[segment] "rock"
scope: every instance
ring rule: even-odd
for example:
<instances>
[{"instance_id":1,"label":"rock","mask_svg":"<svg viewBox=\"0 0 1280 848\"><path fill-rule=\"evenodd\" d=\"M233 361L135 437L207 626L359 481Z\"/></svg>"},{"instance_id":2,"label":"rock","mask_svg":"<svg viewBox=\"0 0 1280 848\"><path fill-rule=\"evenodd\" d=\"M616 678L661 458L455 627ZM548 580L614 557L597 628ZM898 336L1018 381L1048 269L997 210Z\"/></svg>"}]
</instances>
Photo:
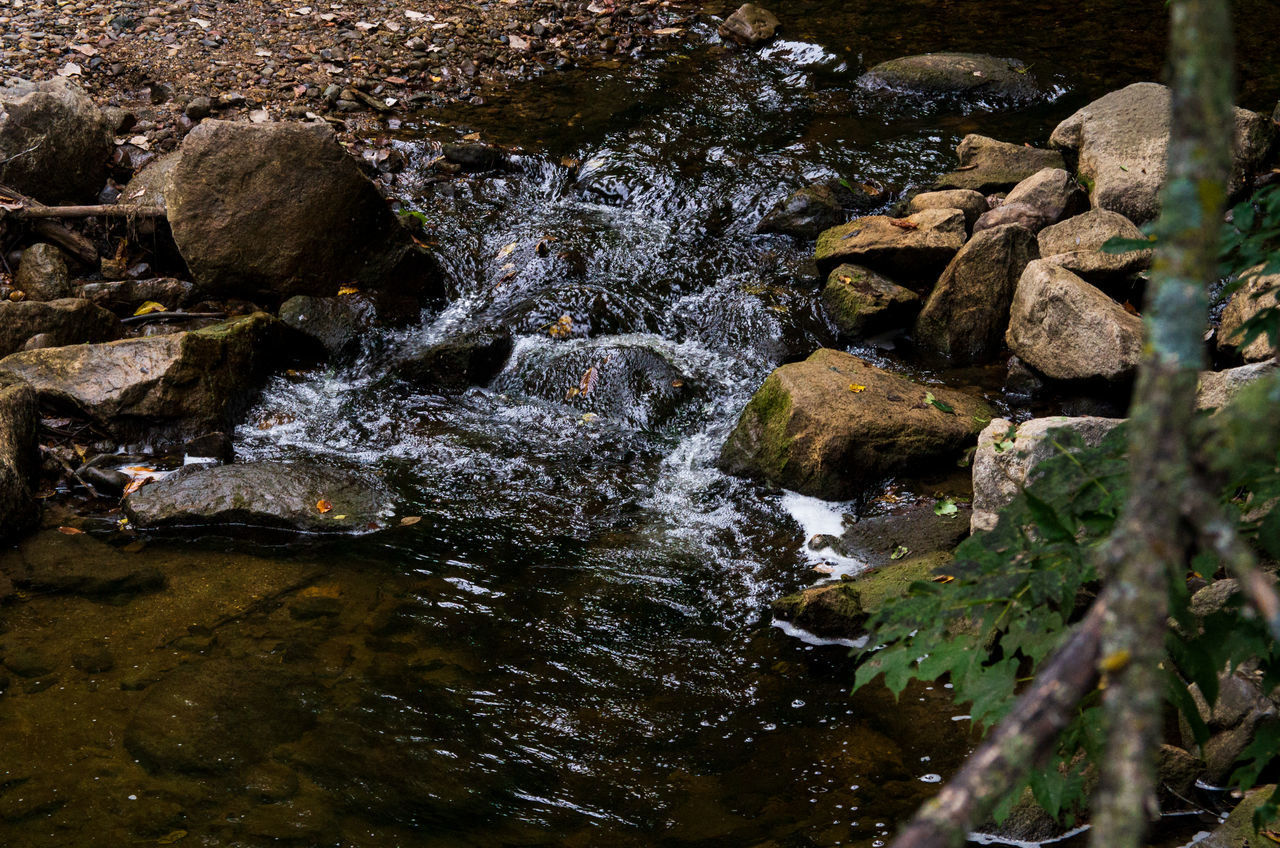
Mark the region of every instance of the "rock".
<instances>
[{"instance_id":1,"label":"rock","mask_svg":"<svg viewBox=\"0 0 1280 848\"><path fill-rule=\"evenodd\" d=\"M670 353L661 346L643 340L607 339L573 340L521 349L508 367L492 384L496 391L539 398L641 429L660 427L669 424L676 415L703 393L697 382L678 365Z\"/></svg>"},{"instance_id":2,"label":"rock","mask_svg":"<svg viewBox=\"0 0 1280 848\"><path fill-rule=\"evenodd\" d=\"M336 294L340 286L355 285L416 298L438 283L430 265L352 157L335 141L332 131L323 124L246 124L206 119L186 136L164 191L173 238L202 292L213 295L242 297L252 301L262 295L282 299L299 294L323 296Z\"/></svg>"},{"instance_id":3,"label":"rock","mask_svg":"<svg viewBox=\"0 0 1280 848\"><path fill-rule=\"evenodd\" d=\"M221 466L192 466L138 490L125 498L124 509L132 524L141 529L196 527L244 527L312 534L340 533L357 534L380 528L393 507L387 493L357 473L312 463L254 462ZM317 506L327 501L328 510Z\"/></svg>"},{"instance_id":4,"label":"rock","mask_svg":"<svg viewBox=\"0 0 1280 848\"><path fill-rule=\"evenodd\" d=\"M1088 209L1088 197L1065 170L1053 168L1043 170L1018 183L1000 205L983 214L973 226L974 232L996 226L1015 224L1025 227L1033 233L1038 233L1046 227Z\"/></svg>"},{"instance_id":5,"label":"rock","mask_svg":"<svg viewBox=\"0 0 1280 848\"><path fill-rule=\"evenodd\" d=\"M879 216L861 217L847 224L824 231L818 236L815 256L820 272L829 273L837 264L848 263L865 266L905 282L926 280L930 282L963 245L967 234L964 213L957 209L927 209L902 219Z\"/></svg>"},{"instance_id":6,"label":"rock","mask_svg":"<svg viewBox=\"0 0 1280 848\"><path fill-rule=\"evenodd\" d=\"M1213 830L1209 836L1194 844L1200 848L1255 848L1265 844L1266 837L1260 836L1253 824L1253 818L1256 811L1267 802L1276 790L1276 785L1264 785L1253 789L1246 794L1223 823Z\"/></svg>"},{"instance_id":7,"label":"rock","mask_svg":"<svg viewBox=\"0 0 1280 848\"><path fill-rule=\"evenodd\" d=\"M1006 337L1007 346L1023 361L1044 375L1056 380L1083 380L1098 379L1115 382L1129 379L1136 370L1142 347L1142 322L1102 292L1070 272L1042 261L1033 261L1024 271L1015 290Z\"/></svg>"},{"instance_id":8,"label":"rock","mask_svg":"<svg viewBox=\"0 0 1280 848\"><path fill-rule=\"evenodd\" d=\"M38 507L32 495L38 466L37 441L38 412L35 392L27 384L0 372L0 544L21 534L32 526L38 514Z\"/></svg>"},{"instance_id":9,"label":"rock","mask_svg":"<svg viewBox=\"0 0 1280 848\"><path fill-rule=\"evenodd\" d=\"M1201 588L1192 595L1189 605L1190 612L1199 618L1223 612L1227 608L1227 604L1239 595L1239 584L1235 578L1226 578L1216 580ZM1268 582L1275 583L1275 578L1271 577Z\"/></svg>"},{"instance_id":10,"label":"rock","mask_svg":"<svg viewBox=\"0 0 1280 848\"><path fill-rule=\"evenodd\" d=\"M81 296L105 308L132 315L138 306L149 301L159 303L171 310L178 310L192 305L196 300L197 294L195 286L192 282L167 277L136 280L123 280L82 283L79 292Z\"/></svg>"},{"instance_id":11,"label":"rock","mask_svg":"<svg viewBox=\"0 0 1280 848\"><path fill-rule=\"evenodd\" d=\"M873 613L884 604L905 596L912 581L929 579L936 569L951 561L948 553L936 553L931 555L909 558L878 568L871 569L849 580L820 585L777 600L772 604L775 617L821 638L856 640L866 635L865 625Z\"/></svg>"},{"instance_id":12,"label":"rock","mask_svg":"<svg viewBox=\"0 0 1280 848\"><path fill-rule=\"evenodd\" d=\"M1206 766L1204 780L1214 785L1223 785L1228 779L1242 753L1254 739L1260 728L1280 721L1280 709L1275 701L1264 693L1259 682L1260 675L1246 667L1219 673L1219 690L1215 702L1210 706L1196 683L1189 686L1189 693L1197 705L1200 715L1210 732L1209 739L1201 748ZM1194 736L1185 718L1180 718L1180 724L1184 741L1187 745L1194 745Z\"/></svg>"},{"instance_id":13,"label":"rock","mask_svg":"<svg viewBox=\"0 0 1280 848\"><path fill-rule=\"evenodd\" d=\"M980 433L973 461L973 510L971 528L973 532L992 530L996 525L999 511L1034 479L1030 475L1037 464L1055 455L1058 449L1046 437L1052 430L1065 429L1079 435L1090 447L1099 444L1123 419L1092 417L1065 417L1058 416L1029 420L1017 426L1007 419L995 419Z\"/></svg>"},{"instance_id":14,"label":"rock","mask_svg":"<svg viewBox=\"0 0 1280 848\"><path fill-rule=\"evenodd\" d=\"M973 229L974 233L996 227L1009 226L1019 226L1034 234L1048 224L1048 220L1041 210L1024 203L1003 203L982 215L974 225Z\"/></svg>"},{"instance_id":15,"label":"rock","mask_svg":"<svg viewBox=\"0 0 1280 848\"><path fill-rule=\"evenodd\" d=\"M121 553L115 548L86 534L67 535L51 530L42 532L23 542L16 552L0 559L0 564L14 584L29 592L41 594L61 594L97 598L118 598L161 589L165 586L165 577L155 565Z\"/></svg>"},{"instance_id":16,"label":"rock","mask_svg":"<svg viewBox=\"0 0 1280 848\"><path fill-rule=\"evenodd\" d=\"M870 89L886 89L897 92L914 92L929 95L958 95L970 99L1022 102L1036 99L1041 93L1035 78L1024 63L1018 60L968 53L932 53L894 59L874 66L859 78L858 83Z\"/></svg>"},{"instance_id":17,"label":"rock","mask_svg":"<svg viewBox=\"0 0 1280 848\"><path fill-rule=\"evenodd\" d=\"M61 78L37 83L19 81L0 89L0 183L47 203L78 202L93 203L106 179L109 160L113 147L112 128L109 121L80 89Z\"/></svg>"},{"instance_id":18,"label":"rock","mask_svg":"<svg viewBox=\"0 0 1280 848\"><path fill-rule=\"evenodd\" d=\"M890 506L885 512L872 515L862 515L852 522L846 517L843 534L836 536L815 536L808 542L809 549L819 552L828 548L842 556L860 561L870 568L889 567L902 557L901 549L906 549L912 557L941 553L950 553L970 532L969 508L956 502L956 512L945 516L937 515L933 500L921 500L915 502Z\"/></svg>"},{"instance_id":19,"label":"rock","mask_svg":"<svg viewBox=\"0 0 1280 848\"><path fill-rule=\"evenodd\" d=\"M924 192L914 196L908 203L907 212L911 214L928 209L943 209L952 208L959 209L964 213L967 227L971 230L976 221L990 208L985 196L977 191L962 189Z\"/></svg>"},{"instance_id":20,"label":"rock","mask_svg":"<svg viewBox=\"0 0 1280 848\"><path fill-rule=\"evenodd\" d=\"M136 173L121 192L122 202L136 205L164 209L167 207L165 196L165 190L171 176L181 157L177 150L152 160Z\"/></svg>"},{"instance_id":21,"label":"rock","mask_svg":"<svg viewBox=\"0 0 1280 848\"><path fill-rule=\"evenodd\" d=\"M60 250L53 245L37 243L23 251L22 258L14 278L14 285L26 294L26 300L42 302L71 297L72 291L66 259Z\"/></svg>"},{"instance_id":22,"label":"rock","mask_svg":"<svg viewBox=\"0 0 1280 848\"><path fill-rule=\"evenodd\" d=\"M850 338L860 338L906 325L920 304L920 297L913 292L896 284L873 271L855 265L843 264L836 267L829 275L821 296L823 305L843 336Z\"/></svg>"},{"instance_id":23,"label":"rock","mask_svg":"<svg viewBox=\"0 0 1280 848\"><path fill-rule=\"evenodd\" d=\"M480 142L455 142L442 145L442 152L446 160L469 170L479 171L500 169L506 165L507 157L504 151L497 146Z\"/></svg>"},{"instance_id":24,"label":"rock","mask_svg":"<svg viewBox=\"0 0 1280 848\"><path fill-rule=\"evenodd\" d=\"M121 440L176 441L232 427L238 414L246 408L278 353L281 325L274 317L258 313L199 330L96 344L18 352L0 360L0 372L8 372L29 381L39 394L41 404L90 419L103 432Z\"/></svg>"},{"instance_id":25,"label":"rock","mask_svg":"<svg viewBox=\"0 0 1280 848\"><path fill-rule=\"evenodd\" d=\"M1184 749L1173 745L1161 744L1157 752L1157 786L1162 795L1171 793L1174 798L1182 798L1190 794L1197 780L1202 778L1206 765L1203 760Z\"/></svg>"},{"instance_id":26,"label":"rock","mask_svg":"<svg viewBox=\"0 0 1280 848\"><path fill-rule=\"evenodd\" d=\"M297 738L314 725L319 692L316 685L278 665L256 667L245 662L216 659L180 666L147 690L124 732L124 748L151 773L218 774L241 771L266 758L274 747Z\"/></svg>"},{"instance_id":27,"label":"rock","mask_svg":"<svg viewBox=\"0 0 1280 848\"><path fill-rule=\"evenodd\" d=\"M1273 359L1216 372L1212 371L1201 372L1197 394L1197 409L1219 408L1227 405L1243 387L1275 370L1276 364Z\"/></svg>"},{"instance_id":28,"label":"rock","mask_svg":"<svg viewBox=\"0 0 1280 848\"><path fill-rule=\"evenodd\" d=\"M1078 159L1077 173L1089 184L1092 206L1121 213L1139 225L1155 218L1160 210L1159 192L1165 179L1170 119L1170 96L1168 87L1153 83L1135 83L1090 103L1060 123L1049 138L1053 147L1072 152ZM1265 116L1238 108L1234 110L1235 146L1229 192L1234 196L1246 189L1252 176L1261 166L1271 146L1274 130Z\"/></svg>"},{"instance_id":29,"label":"rock","mask_svg":"<svg viewBox=\"0 0 1280 848\"><path fill-rule=\"evenodd\" d=\"M1010 304L1019 279L1028 263L1038 258L1038 245L1031 231L1020 226L1003 226L976 232L971 240L957 253L938 280L915 324L915 339L921 345L943 355L954 364L971 364L989 361L1001 350L1008 321Z\"/></svg>"},{"instance_id":30,"label":"rock","mask_svg":"<svg viewBox=\"0 0 1280 848\"><path fill-rule=\"evenodd\" d=\"M721 37L747 46L757 46L773 38L780 26L778 19L769 11L754 4L747 3L740 7L719 26L718 32Z\"/></svg>"},{"instance_id":31,"label":"rock","mask_svg":"<svg viewBox=\"0 0 1280 848\"><path fill-rule=\"evenodd\" d=\"M987 404L955 390L925 386L880 369L863 360L839 351L822 348L803 362L784 365L773 372L749 402L721 451L718 465L728 473L762 478L769 483L818 497L838 499L850 498L887 475L945 460L974 442L981 427L977 422L991 417ZM948 412L926 401L928 394L954 411Z\"/></svg>"},{"instance_id":32,"label":"rock","mask_svg":"<svg viewBox=\"0 0 1280 848\"><path fill-rule=\"evenodd\" d=\"M198 96L192 98L187 104L184 110L184 114L193 121L200 121L208 117L212 114L213 106L211 99L207 96Z\"/></svg>"},{"instance_id":33,"label":"rock","mask_svg":"<svg viewBox=\"0 0 1280 848\"><path fill-rule=\"evenodd\" d=\"M940 190L974 190L985 195L1010 190L1019 183L1045 169L1065 169L1065 164L1061 153L1055 150L1046 150L1002 142L975 134L969 134L956 146L960 165L957 170L943 176L936 182L934 188Z\"/></svg>"},{"instance_id":34,"label":"rock","mask_svg":"<svg viewBox=\"0 0 1280 848\"><path fill-rule=\"evenodd\" d=\"M1100 249L1110 238L1143 239L1144 235L1132 222L1118 213L1102 209L1094 209L1045 228L1039 235L1040 256L1048 263L1059 266L1095 284L1107 283L1149 268L1153 257L1153 250L1141 250L1118 254L1103 253Z\"/></svg>"},{"instance_id":35,"label":"rock","mask_svg":"<svg viewBox=\"0 0 1280 848\"><path fill-rule=\"evenodd\" d=\"M21 350L25 343L34 336L41 335L47 336L45 346L60 346L112 341L123 335L123 327L114 314L86 300L80 299L60 299L48 302L0 302L0 358Z\"/></svg>"},{"instance_id":36,"label":"rock","mask_svg":"<svg viewBox=\"0 0 1280 848\"><path fill-rule=\"evenodd\" d=\"M797 190L771 208L756 227L756 233L779 233L807 239L817 237L822 231L839 225L844 221L845 209L853 204L853 194L838 182L825 183L815 183Z\"/></svg>"},{"instance_id":37,"label":"rock","mask_svg":"<svg viewBox=\"0 0 1280 848\"><path fill-rule=\"evenodd\" d=\"M354 344L358 340L360 332L370 326L374 319L374 307L368 299L356 296L322 297L299 295L291 298L281 305L278 315L283 323L315 341L331 356L337 356Z\"/></svg>"},{"instance_id":38,"label":"rock","mask_svg":"<svg viewBox=\"0 0 1280 848\"><path fill-rule=\"evenodd\" d=\"M1261 275L1256 268L1243 274L1244 283L1232 296L1223 312L1217 334L1217 346L1220 353L1227 356L1238 357L1247 363L1275 358L1277 351L1264 333L1247 344L1243 344L1245 336L1242 325L1265 309L1274 309L1280 306L1280 274Z\"/></svg>"},{"instance_id":39,"label":"rock","mask_svg":"<svg viewBox=\"0 0 1280 848\"><path fill-rule=\"evenodd\" d=\"M472 331L435 344L394 368L395 375L419 388L431 391L459 392L472 385L486 385L502 370L513 350L513 339L509 332Z\"/></svg>"}]
</instances>

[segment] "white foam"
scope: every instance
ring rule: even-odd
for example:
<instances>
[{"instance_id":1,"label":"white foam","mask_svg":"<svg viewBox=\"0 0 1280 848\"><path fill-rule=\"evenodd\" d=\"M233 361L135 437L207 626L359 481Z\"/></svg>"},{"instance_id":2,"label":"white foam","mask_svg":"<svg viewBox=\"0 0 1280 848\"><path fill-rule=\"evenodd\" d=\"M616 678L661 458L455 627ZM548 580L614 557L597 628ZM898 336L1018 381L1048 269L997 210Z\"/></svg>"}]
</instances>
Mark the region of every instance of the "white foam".
<instances>
[{"instance_id":1,"label":"white foam","mask_svg":"<svg viewBox=\"0 0 1280 848\"><path fill-rule=\"evenodd\" d=\"M821 535L840 536L845 532L844 509L848 504L826 501L787 490L781 502L782 507L802 529L804 540L801 551L805 559L833 578L861 573L869 567L867 563L857 558L845 556L828 547L815 550L809 547L809 540Z\"/></svg>"},{"instance_id":2,"label":"white foam","mask_svg":"<svg viewBox=\"0 0 1280 848\"><path fill-rule=\"evenodd\" d=\"M771 625L779 629L785 634L797 639L806 644L818 646L843 646L853 648L863 648L867 642L867 636L855 640L843 639L831 639L820 637L806 630L799 628L788 622L776 618L771 621Z\"/></svg>"}]
</instances>

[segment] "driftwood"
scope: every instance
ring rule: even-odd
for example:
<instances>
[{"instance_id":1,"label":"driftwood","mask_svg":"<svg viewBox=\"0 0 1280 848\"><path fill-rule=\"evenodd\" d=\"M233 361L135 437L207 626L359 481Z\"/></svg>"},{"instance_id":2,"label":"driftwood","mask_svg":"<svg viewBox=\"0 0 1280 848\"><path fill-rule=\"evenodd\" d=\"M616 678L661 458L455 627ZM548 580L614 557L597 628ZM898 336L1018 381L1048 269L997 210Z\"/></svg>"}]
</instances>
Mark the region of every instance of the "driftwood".
<instances>
[{"instance_id":1,"label":"driftwood","mask_svg":"<svg viewBox=\"0 0 1280 848\"><path fill-rule=\"evenodd\" d=\"M8 210L8 216L21 220L48 219L69 219L93 217L127 218L131 219L164 217L166 213L165 209L159 207L141 206L122 204L101 204L97 205L65 206L54 207L42 206L24 206L20 208Z\"/></svg>"}]
</instances>

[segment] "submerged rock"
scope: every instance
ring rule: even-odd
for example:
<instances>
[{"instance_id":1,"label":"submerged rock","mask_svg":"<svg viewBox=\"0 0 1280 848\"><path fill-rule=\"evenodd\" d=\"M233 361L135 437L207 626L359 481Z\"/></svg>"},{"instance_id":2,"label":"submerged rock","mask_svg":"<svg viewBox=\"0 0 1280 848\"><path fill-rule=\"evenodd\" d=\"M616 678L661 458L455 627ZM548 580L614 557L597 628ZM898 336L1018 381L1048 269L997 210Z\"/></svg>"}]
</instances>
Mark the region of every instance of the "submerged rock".
<instances>
[{"instance_id":1,"label":"submerged rock","mask_svg":"<svg viewBox=\"0 0 1280 848\"><path fill-rule=\"evenodd\" d=\"M1035 78L1024 63L1018 60L971 53L931 53L894 59L874 66L859 78L859 83L868 88L936 95L959 95L971 100L986 99L1001 101L1027 101L1040 97L1041 91Z\"/></svg>"},{"instance_id":2,"label":"submerged rock","mask_svg":"<svg viewBox=\"0 0 1280 848\"><path fill-rule=\"evenodd\" d=\"M470 386L487 384L501 371L511 354L514 344L510 332L473 331L438 343L394 367L394 375L424 390L454 392L463 390Z\"/></svg>"},{"instance_id":3,"label":"submerged rock","mask_svg":"<svg viewBox=\"0 0 1280 848\"><path fill-rule=\"evenodd\" d=\"M492 170L503 167L507 161L506 155L502 149L494 145L476 141L462 141L464 142L445 143L442 147L442 153L446 160L469 170L477 171Z\"/></svg>"},{"instance_id":4,"label":"submerged rock","mask_svg":"<svg viewBox=\"0 0 1280 848\"><path fill-rule=\"evenodd\" d=\"M112 127L107 119L83 91L62 78L39 82L16 81L0 89L0 182L46 203L75 202L93 202L106 179L109 160L113 147Z\"/></svg>"},{"instance_id":5,"label":"submerged rock","mask_svg":"<svg viewBox=\"0 0 1280 848\"><path fill-rule=\"evenodd\" d=\"M959 168L939 178L933 188L940 190L973 190L985 195L1010 190L1019 183L1045 169L1065 169L1065 164L1061 153L1055 150L1046 150L1002 142L985 136L969 134L957 146Z\"/></svg>"},{"instance_id":6,"label":"submerged rock","mask_svg":"<svg viewBox=\"0 0 1280 848\"><path fill-rule=\"evenodd\" d=\"M773 38L780 26L778 19L769 11L755 4L747 3L740 7L719 26L718 32L721 37L748 46L757 46Z\"/></svg>"},{"instance_id":7,"label":"submerged rock","mask_svg":"<svg viewBox=\"0 0 1280 848\"><path fill-rule=\"evenodd\" d=\"M844 225L827 230L818 237L815 256L819 269L828 274L837 264L848 263L865 266L906 282L932 279L947 263L963 245L967 235L964 213L957 209L927 209L902 219L879 216L862 217Z\"/></svg>"},{"instance_id":8,"label":"submerged rock","mask_svg":"<svg viewBox=\"0 0 1280 848\"><path fill-rule=\"evenodd\" d=\"M920 305L920 297L915 293L866 268L842 263L829 274L821 296L823 305L843 335L850 338L863 337L906 325Z\"/></svg>"},{"instance_id":9,"label":"submerged rock","mask_svg":"<svg viewBox=\"0 0 1280 848\"><path fill-rule=\"evenodd\" d=\"M1280 274L1262 275L1254 269L1243 275L1245 282L1232 296L1222 314L1217 334L1217 345L1219 352L1225 355L1238 357L1248 363L1274 358L1277 351L1264 332L1245 345L1244 324L1264 310L1280 307Z\"/></svg>"},{"instance_id":10,"label":"submerged rock","mask_svg":"<svg viewBox=\"0 0 1280 848\"><path fill-rule=\"evenodd\" d=\"M956 512L940 516L935 510L936 502L931 499L893 505L882 513L860 516L851 523L846 516L843 533L838 536L815 536L809 542L809 548L817 553L829 548L841 556L856 559L872 568L889 567L900 559L904 550L913 557L950 552L970 533L970 509L965 505L953 502Z\"/></svg>"},{"instance_id":11,"label":"submerged rock","mask_svg":"<svg viewBox=\"0 0 1280 848\"><path fill-rule=\"evenodd\" d=\"M124 511L134 525L141 529L218 526L230 529L236 526L313 534L334 533L363 533L380 528L393 507L388 492L357 473L311 463L256 462L221 466L192 466L142 488L125 498Z\"/></svg>"},{"instance_id":12,"label":"submerged rock","mask_svg":"<svg viewBox=\"0 0 1280 848\"><path fill-rule=\"evenodd\" d=\"M122 335L123 328L118 318L110 312L86 300L69 298L45 302L18 302L0 301L0 358L22 349L28 340L37 335L45 336L43 346L49 347L113 341Z\"/></svg>"},{"instance_id":13,"label":"submerged rock","mask_svg":"<svg viewBox=\"0 0 1280 848\"><path fill-rule=\"evenodd\" d=\"M330 356L338 356L357 341L360 332L371 324L374 318L374 308L367 299L353 296L333 297L319 297L300 295L291 298L281 305L278 315L283 323L319 344Z\"/></svg>"},{"instance_id":14,"label":"submerged rock","mask_svg":"<svg viewBox=\"0 0 1280 848\"><path fill-rule=\"evenodd\" d=\"M56 531L44 531L23 542L16 552L0 559L0 564L14 584L27 591L42 594L63 594L94 598L119 597L158 590L165 586L165 576L152 562L120 553L117 549L87 534L65 535Z\"/></svg>"},{"instance_id":15,"label":"submerged rock","mask_svg":"<svg viewBox=\"0 0 1280 848\"><path fill-rule=\"evenodd\" d=\"M1095 100L1061 122L1051 134L1050 145L1071 152L1078 160L1078 173L1089 185L1092 206L1117 212L1140 224L1156 218L1160 210L1160 190L1165 180L1170 129L1170 93L1167 87L1154 83L1135 83ZM1234 110L1234 153L1229 192L1234 196L1248 188L1250 178L1261 166L1272 145L1275 130L1266 116L1238 108Z\"/></svg>"},{"instance_id":16,"label":"submerged rock","mask_svg":"<svg viewBox=\"0 0 1280 848\"><path fill-rule=\"evenodd\" d=\"M33 496L33 486L38 465L36 434L38 423L38 412L35 392L26 383L0 372L0 543L15 537L31 527L39 512Z\"/></svg>"},{"instance_id":17,"label":"submerged rock","mask_svg":"<svg viewBox=\"0 0 1280 848\"><path fill-rule=\"evenodd\" d=\"M949 459L974 441L991 411L984 402L952 389L925 386L883 370L850 354L823 348L804 361L777 368L753 396L722 449L718 465L729 473L762 478L767 482L806 494L831 499L849 498L886 475Z\"/></svg>"},{"instance_id":18,"label":"submerged rock","mask_svg":"<svg viewBox=\"0 0 1280 848\"><path fill-rule=\"evenodd\" d=\"M1094 209L1041 230L1038 238L1041 257L1048 263L1062 267L1093 283L1100 284L1116 280L1149 268L1153 257L1153 250L1141 250L1118 254L1103 253L1100 248L1111 238L1144 239L1141 230L1124 216L1104 209Z\"/></svg>"},{"instance_id":19,"label":"submerged rock","mask_svg":"<svg viewBox=\"0 0 1280 848\"><path fill-rule=\"evenodd\" d=\"M756 227L756 233L780 233L802 238L816 238L822 231L839 225L844 221L845 209L853 204L853 193L836 181L821 183L815 183L797 190L771 208Z\"/></svg>"}]
</instances>

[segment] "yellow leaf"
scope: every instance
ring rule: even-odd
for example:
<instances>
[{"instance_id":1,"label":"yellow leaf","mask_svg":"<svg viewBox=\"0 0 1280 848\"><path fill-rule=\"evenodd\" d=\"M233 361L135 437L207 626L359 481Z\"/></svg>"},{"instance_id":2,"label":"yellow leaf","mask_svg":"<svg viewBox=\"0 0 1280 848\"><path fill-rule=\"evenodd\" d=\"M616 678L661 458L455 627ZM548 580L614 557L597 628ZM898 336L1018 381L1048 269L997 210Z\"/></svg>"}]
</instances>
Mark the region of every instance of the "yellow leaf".
<instances>
[{"instance_id":1,"label":"yellow leaf","mask_svg":"<svg viewBox=\"0 0 1280 848\"><path fill-rule=\"evenodd\" d=\"M168 311L164 305L154 301L146 301L134 311L134 316L139 316L157 312L163 312Z\"/></svg>"},{"instance_id":2,"label":"yellow leaf","mask_svg":"<svg viewBox=\"0 0 1280 848\"><path fill-rule=\"evenodd\" d=\"M848 387L848 391L855 393L859 393L863 392L866 388L866 386L861 384L851 383Z\"/></svg>"},{"instance_id":3,"label":"yellow leaf","mask_svg":"<svg viewBox=\"0 0 1280 848\"><path fill-rule=\"evenodd\" d=\"M82 461L86 459L86 450L85 446L73 443L73 447L76 453Z\"/></svg>"},{"instance_id":4,"label":"yellow leaf","mask_svg":"<svg viewBox=\"0 0 1280 848\"><path fill-rule=\"evenodd\" d=\"M1122 649L1110 654L1102 658L1099 662L1099 668L1104 672L1110 673L1119 671L1126 667L1131 659L1131 655L1128 650Z\"/></svg>"},{"instance_id":5,"label":"yellow leaf","mask_svg":"<svg viewBox=\"0 0 1280 848\"><path fill-rule=\"evenodd\" d=\"M334 520L345 520L348 516L344 514L332 515L331 518Z\"/></svg>"},{"instance_id":6,"label":"yellow leaf","mask_svg":"<svg viewBox=\"0 0 1280 848\"><path fill-rule=\"evenodd\" d=\"M554 338L563 338L568 336L572 331L573 322L571 315L565 314L560 317L556 322L551 325L548 331L550 336Z\"/></svg>"},{"instance_id":7,"label":"yellow leaf","mask_svg":"<svg viewBox=\"0 0 1280 848\"><path fill-rule=\"evenodd\" d=\"M359 294L360 290L356 287L352 286L343 286L338 289L337 296L343 296Z\"/></svg>"},{"instance_id":8,"label":"yellow leaf","mask_svg":"<svg viewBox=\"0 0 1280 848\"><path fill-rule=\"evenodd\" d=\"M332 504L323 498L316 503L316 509L322 514L330 512L333 508Z\"/></svg>"},{"instance_id":9,"label":"yellow leaf","mask_svg":"<svg viewBox=\"0 0 1280 848\"><path fill-rule=\"evenodd\" d=\"M955 578L951 575L939 575L932 578L932 582L943 584L952 582Z\"/></svg>"},{"instance_id":10,"label":"yellow leaf","mask_svg":"<svg viewBox=\"0 0 1280 848\"><path fill-rule=\"evenodd\" d=\"M401 526L411 526L417 524L422 520L420 516L404 516L400 521Z\"/></svg>"}]
</instances>

